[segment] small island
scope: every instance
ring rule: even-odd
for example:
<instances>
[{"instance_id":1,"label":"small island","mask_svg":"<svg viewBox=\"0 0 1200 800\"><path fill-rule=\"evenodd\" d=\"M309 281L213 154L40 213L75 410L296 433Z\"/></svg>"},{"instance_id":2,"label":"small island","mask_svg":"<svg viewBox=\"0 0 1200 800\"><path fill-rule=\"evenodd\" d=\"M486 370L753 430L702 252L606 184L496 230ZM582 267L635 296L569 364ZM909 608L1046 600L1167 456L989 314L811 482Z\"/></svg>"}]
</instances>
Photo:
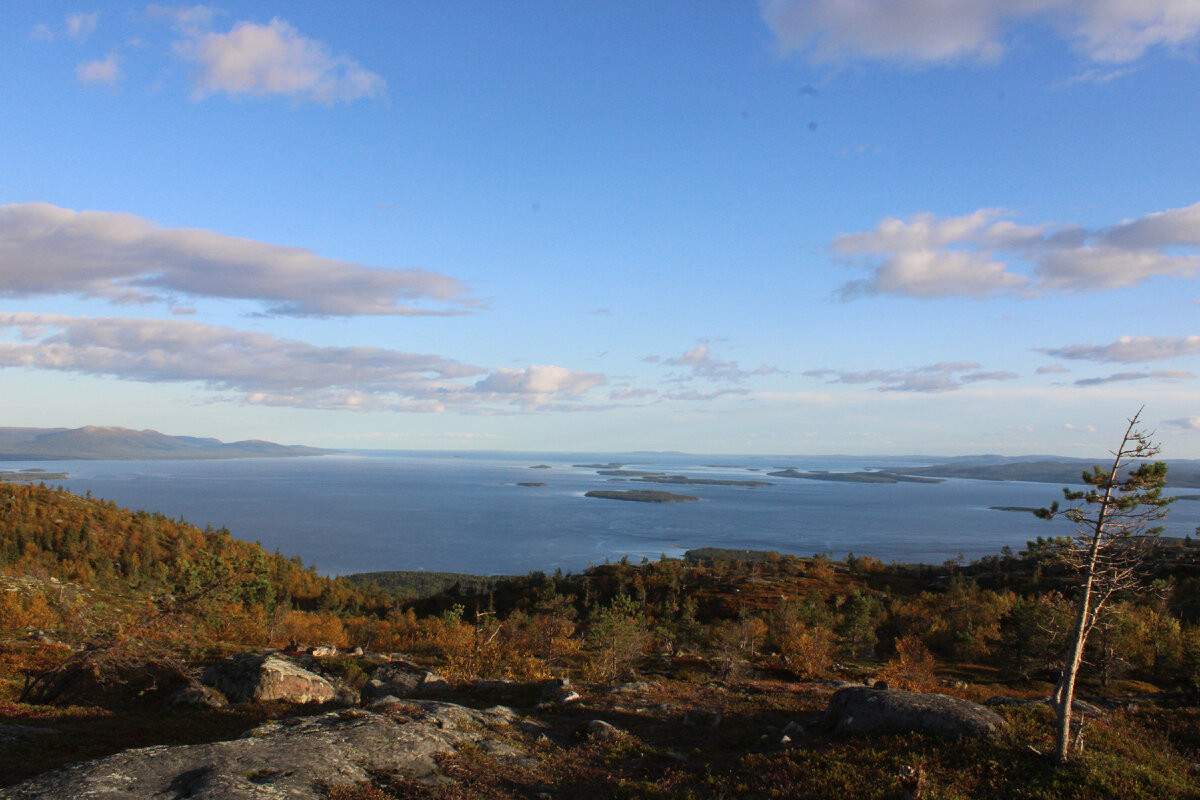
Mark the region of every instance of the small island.
<instances>
[{"instance_id":1,"label":"small island","mask_svg":"<svg viewBox=\"0 0 1200 800\"><path fill-rule=\"evenodd\" d=\"M522 487L544 487L548 485L543 482L520 482L515 485Z\"/></svg>"},{"instance_id":2,"label":"small island","mask_svg":"<svg viewBox=\"0 0 1200 800\"><path fill-rule=\"evenodd\" d=\"M574 464L573 467L578 468L607 469L621 469L625 464L621 462L612 462L605 464Z\"/></svg>"},{"instance_id":3,"label":"small island","mask_svg":"<svg viewBox=\"0 0 1200 800\"><path fill-rule=\"evenodd\" d=\"M904 482L913 483L942 483L945 479L912 476L888 471L832 472L824 471L814 471L804 472L791 468L768 473L768 476L839 482L891 484Z\"/></svg>"},{"instance_id":4,"label":"small island","mask_svg":"<svg viewBox=\"0 0 1200 800\"><path fill-rule=\"evenodd\" d=\"M1011 512L1016 512L1035 513L1039 510L1033 507L1015 506L990 506L988 510L993 510Z\"/></svg>"},{"instance_id":5,"label":"small island","mask_svg":"<svg viewBox=\"0 0 1200 800\"><path fill-rule=\"evenodd\" d=\"M631 477L662 476L666 474L662 472L635 470L615 469L609 470L598 470L597 474L604 476Z\"/></svg>"},{"instance_id":6,"label":"small island","mask_svg":"<svg viewBox=\"0 0 1200 800\"><path fill-rule=\"evenodd\" d=\"M530 469L552 469L551 465L543 464L539 464L528 467Z\"/></svg>"},{"instance_id":7,"label":"small island","mask_svg":"<svg viewBox=\"0 0 1200 800\"><path fill-rule=\"evenodd\" d=\"M671 503L701 501L698 497L676 494L662 491L644 490L593 490L586 493L585 497L652 503Z\"/></svg>"}]
</instances>

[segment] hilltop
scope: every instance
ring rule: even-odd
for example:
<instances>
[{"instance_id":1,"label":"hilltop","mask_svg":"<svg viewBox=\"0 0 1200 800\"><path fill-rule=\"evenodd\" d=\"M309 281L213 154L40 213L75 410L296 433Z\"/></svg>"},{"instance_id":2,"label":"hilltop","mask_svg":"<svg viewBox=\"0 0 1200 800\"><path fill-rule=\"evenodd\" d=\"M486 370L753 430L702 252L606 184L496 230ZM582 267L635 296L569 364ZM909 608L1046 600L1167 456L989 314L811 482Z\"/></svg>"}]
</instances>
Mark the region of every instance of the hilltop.
<instances>
[{"instance_id":1,"label":"hilltop","mask_svg":"<svg viewBox=\"0 0 1200 800\"><path fill-rule=\"evenodd\" d=\"M1190 765L1200 759L1195 691L1200 679L1200 552L1190 541L1165 542L1152 551L1145 591L1123 597L1092 650L1081 694L1090 702L1085 754L1064 772L1049 761L1050 713L1039 699L1049 693L1074 583L1047 539L970 564L886 565L865 555L836 561L757 551L695 550L682 559L601 565L582 573L499 577L378 575L395 593L362 576L355 582L321 577L300 562L214 530L45 487L0 484L0 787L78 759L115 758L22 788L0 789L0 797L69 797L74 780L133 770L141 757L129 748L162 744L151 766L168 797L222 781L243 787L222 797L258 797L301 783L298 796L353 800L562 797L901 797L904 775L918 774L929 797L1143 798L1199 796L1200 782ZM848 734L828 720L835 693L883 680L897 689L973 703L1002 698L989 707L994 732L958 741L928 730ZM257 670L292 676L306 695L244 694L237 681Z\"/></svg>"},{"instance_id":2,"label":"hilltop","mask_svg":"<svg viewBox=\"0 0 1200 800\"><path fill-rule=\"evenodd\" d=\"M79 429L0 427L0 460L67 460L84 459L99 460L222 459L268 457L291 457L324 455L335 451L296 445L290 446L259 440L248 440L226 443L214 438L168 435L152 430L138 431L120 427L85 426Z\"/></svg>"}]
</instances>

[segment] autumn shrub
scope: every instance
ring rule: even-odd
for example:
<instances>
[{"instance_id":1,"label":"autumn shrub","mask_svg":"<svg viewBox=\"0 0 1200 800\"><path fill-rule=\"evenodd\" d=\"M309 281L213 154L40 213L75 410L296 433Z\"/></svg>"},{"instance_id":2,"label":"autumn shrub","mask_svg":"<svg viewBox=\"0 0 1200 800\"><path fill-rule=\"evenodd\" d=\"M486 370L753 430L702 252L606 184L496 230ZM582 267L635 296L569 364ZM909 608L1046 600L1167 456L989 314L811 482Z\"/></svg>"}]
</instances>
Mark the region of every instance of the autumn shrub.
<instances>
[{"instance_id":1,"label":"autumn shrub","mask_svg":"<svg viewBox=\"0 0 1200 800\"><path fill-rule=\"evenodd\" d=\"M896 641L896 655L889 660L879 672L878 678L888 683L889 687L917 691L928 691L935 687L934 673L935 660L927 647L919 637L908 635Z\"/></svg>"},{"instance_id":2,"label":"autumn shrub","mask_svg":"<svg viewBox=\"0 0 1200 800\"><path fill-rule=\"evenodd\" d=\"M828 677L832 669L837 641L832 631L823 627L800 625L776 636L782 664L801 679L814 680Z\"/></svg>"}]
</instances>

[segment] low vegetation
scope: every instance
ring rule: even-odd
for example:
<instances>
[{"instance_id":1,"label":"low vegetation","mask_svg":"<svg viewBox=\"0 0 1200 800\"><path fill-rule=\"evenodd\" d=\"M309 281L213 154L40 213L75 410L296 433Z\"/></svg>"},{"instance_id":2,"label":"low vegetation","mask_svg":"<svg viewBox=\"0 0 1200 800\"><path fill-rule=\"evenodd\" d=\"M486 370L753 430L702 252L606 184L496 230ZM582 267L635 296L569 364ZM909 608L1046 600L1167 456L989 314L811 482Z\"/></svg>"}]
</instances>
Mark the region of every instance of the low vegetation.
<instances>
[{"instance_id":1,"label":"low vegetation","mask_svg":"<svg viewBox=\"0 0 1200 800\"><path fill-rule=\"evenodd\" d=\"M1090 722L1082 755L1064 767L1054 765L1053 716L1047 706L1000 708L1011 724L991 739L956 745L916 735L832 738L811 733L836 681L886 680L894 688L941 691L981 702L994 695L1048 696L1061 670L1077 587L1064 539L1037 539L1022 552L938 565L885 564L868 556L827 557L706 549L686 558L600 565L578 575L536 573L518 577L438 576L419 586L411 573L350 580L324 578L298 561L159 514L126 511L109 502L42 486L0 483L0 721L59 729L62 735L0 746L0 786L60 763L148 743L230 738L288 707L243 706L195 713L181 726L160 711L164 693L220 655L253 648L316 644L404 654L450 678L456 703L488 702L470 688L481 679L509 678L523 685L569 676L623 733L611 740L548 746L535 772L457 756L443 766L459 783L436 788L389 779L337 795L342 798L587 796L650 797L901 797L905 771L917 770L927 797L1132 798L1200 796L1194 765L1200 758L1196 701L1200 678L1200 548L1189 542L1146 543L1145 579L1110 600L1111 611L1089 636L1076 694L1085 698L1123 697L1104 718ZM720 729L681 728L674 720L689 707L722 713ZM607 688L628 681L644 682L637 704L623 702ZM785 743L782 732L797 719L808 733Z\"/></svg>"}]
</instances>

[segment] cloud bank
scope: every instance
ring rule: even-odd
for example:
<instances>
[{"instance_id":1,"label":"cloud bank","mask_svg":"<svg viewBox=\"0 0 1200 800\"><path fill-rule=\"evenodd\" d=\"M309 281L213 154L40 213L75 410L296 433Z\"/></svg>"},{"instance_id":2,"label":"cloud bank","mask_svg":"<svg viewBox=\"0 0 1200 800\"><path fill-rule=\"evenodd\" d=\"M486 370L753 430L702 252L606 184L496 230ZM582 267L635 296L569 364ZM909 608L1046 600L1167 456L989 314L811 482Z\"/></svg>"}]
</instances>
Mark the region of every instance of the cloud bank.
<instances>
[{"instance_id":1,"label":"cloud bank","mask_svg":"<svg viewBox=\"0 0 1200 800\"><path fill-rule=\"evenodd\" d=\"M376 347L323 347L267 334L180 320L93 318L31 313L0 313L0 334L10 334L0 341L0 367L27 367L153 383L198 383L208 390L239 393L243 403L323 409L493 413L493 406L517 406L527 410L576 410L589 390L606 382L605 376L550 365L491 371L434 355L408 353Z\"/></svg>"},{"instance_id":2,"label":"cloud bank","mask_svg":"<svg viewBox=\"0 0 1200 800\"><path fill-rule=\"evenodd\" d=\"M1113 383L1147 380L1157 380L1171 382L1195 378L1195 374L1189 372L1177 370L1160 370L1147 372L1126 372L1118 373L1104 377L1089 378L1076 380L1075 385L1084 387L1102 385Z\"/></svg>"},{"instance_id":3,"label":"cloud bank","mask_svg":"<svg viewBox=\"0 0 1200 800\"><path fill-rule=\"evenodd\" d=\"M163 228L146 219L127 213L70 210L43 203L0 206L0 296L25 297L71 294L125 303L163 301L170 295L255 301L271 314L302 316L391 315L441 315L461 313L476 305L463 285L451 277L416 269L390 270L318 256L309 250L227 236L201 229Z\"/></svg>"},{"instance_id":4,"label":"cloud bank","mask_svg":"<svg viewBox=\"0 0 1200 800\"><path fill-rule=\"evenodd\" d=\"M1018 36L1021 25L1041 25L1055 32L1084 57L1099 63L1126 63L1139 59L1152 47L1179 48L1195 41L1200 33L1200 6L1192 0L911 0L902 3L887 0L763 0L762 13L783 52L804 52L812 62L839 62L853 59L884 60L919 65L961 60L996 61L1004 55L1009 41Z\"/></svg>"},{"instance_id":5,"label":"cloud bank","mask_svg":"<svg viewBox=\"0 0 1200 800\"><path fill-rule=\"evenodd\" d=\"M1004 295L1027 296L1049 293L1082 293L1134 286L1158 278L1192 278L1200 271L1200 204L1150 214L1105 228L1090 230L1077 225L1020 225L1007 218L1003 209L982 209L962 217L943 217L921 212L906 219L886 218L874 230L837 236L832 245L833 251L849 263L869 271L866 278L846 282L836 293L842 300L881 295L931 299L953 297L980 299ZM1027 265L1023 271L1013 267L1014 261Z\"/></svg>"},{"instance_id":6,"label":"cloud bank","mask_svg":"<svg viewBox=\"0 0 1200 800\"><path fill-rule=\"evenodd\" d=\"M1003 371L979 371L980 364L973 362L940 362L935 364L912 368L896 369L880 369L854 372L828 369L811 370L803 373L807 377L828 378L827 383L874 384L874 388L883 392L904 392L935 393L952 391L962 388L966 384L988 381L1008 380L1020 377L1014 373Z\"/></svg>"},{"instance_id":7,"label":"cloud bank","mask_svg":"<svg viewBox=\"0 0 1200 800\"><path fill-rule=\"evenodd\" d=\"M1039 348L1038 351L1058 358L1104 362L1131 363L1147 363L1200 354L1200 335L1183 337L1135 337L1123 336L1108 345L1080 344L1070 345L1059 348Z\"/></svg>"}]
</instances>

